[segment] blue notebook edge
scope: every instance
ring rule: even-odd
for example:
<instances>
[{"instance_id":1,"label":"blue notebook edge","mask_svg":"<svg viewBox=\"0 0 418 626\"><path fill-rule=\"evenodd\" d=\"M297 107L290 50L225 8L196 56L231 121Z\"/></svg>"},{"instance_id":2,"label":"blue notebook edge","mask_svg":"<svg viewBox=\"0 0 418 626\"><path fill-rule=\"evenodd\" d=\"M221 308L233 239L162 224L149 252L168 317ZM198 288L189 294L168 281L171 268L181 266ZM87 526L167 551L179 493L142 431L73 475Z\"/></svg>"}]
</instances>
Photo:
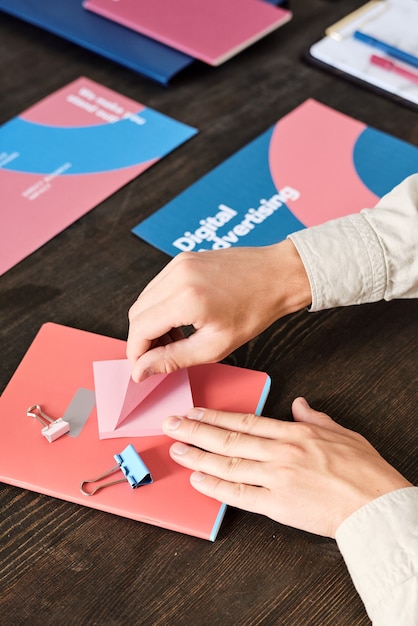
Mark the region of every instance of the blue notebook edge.
<instances>
[{"instance_id":1,"label":"blue notebook edge","mask_svg":"<svg viewBox=\"0 0 418 626\"><path fill-rule=\"evenodd\" d=\"M177 74L194 62L193 58L176 50L101 17L90 13L83 9L79 0L67 0L57 8L55 0L43 0L41 8L34 8L31 3L26 0L0 0L0 10L5 12L14 17L27 22L129 68L155 81L165 85Z\"/></svg>"},{"instance_id":2,"label":"blue notebook edge","mask_svg":"<svg viewBox=\"0 0 418 626\"><path fill-rule=\"evenodd\" d=\"M256 409L255 414L260 416L263 409L269 393L271 388L271 377L266 374L267 378L263 389ZM210 536L210 541L214 542L216 538L219 531L220 526L222 522L226 511L227 505L223 503L220 508L212 529Z\"/></svg>"},{"instance_id":3,"label":"blue notebook edge","mask_svg":"<svg viewBox=\"0 0 418 626\"><path fill-rule=\"evenodd\" d=\"M71 42L130 69L146 77L166 86L175 76L195 62L194 58L148 37L84 9L80 0L66 0L57 7L57 0L42 0L42 7L28 0L0 0L0 10L6 13ZM288 4L283 0L262 0L277 6Z\"/></svg>"}]
</instances>

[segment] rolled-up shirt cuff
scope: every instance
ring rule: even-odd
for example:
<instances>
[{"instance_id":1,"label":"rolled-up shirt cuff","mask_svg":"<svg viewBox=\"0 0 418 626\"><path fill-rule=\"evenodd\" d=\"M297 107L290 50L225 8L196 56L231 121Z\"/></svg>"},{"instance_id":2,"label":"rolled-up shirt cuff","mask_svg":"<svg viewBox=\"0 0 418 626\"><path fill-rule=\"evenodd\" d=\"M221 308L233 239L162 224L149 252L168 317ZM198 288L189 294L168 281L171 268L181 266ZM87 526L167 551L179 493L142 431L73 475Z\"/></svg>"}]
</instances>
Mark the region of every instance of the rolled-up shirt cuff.
<instances>
[{"instance_id":1,"label":"rolled-up shirt cuff","mask_svg":"<svg viewBox=\"0 0 418 626\"><path fill-rule=\"evenodd\" d=\"M385 494L362 507L346 519L336 530L336 540L356 588L364 603L369 616L375 624L401 624L407 626L418 623L418 587L418 487L408 487Z\"/></svg>"},{"instance_id":2,"label":"rolled-up shirt cuff","mask_svg":"<svg viewBox=\"0 0 418 626\"><path fill-rule=\"evenodd\" d=\"M312 299L310 310L315 311L342 306L378 301L384 297L387 280L385 259L382 247L375 232L363 215L359 213L330 221L324 224L294 233L289 236L298 251L306 270L311 287Z\"/></svg>"},{"instance_id":3,"label":"rolled-up shirt cuff","mask_svg":"<svg viewBox=\"0 0 418 626\"><path fill-rule=\"evenodd\" d=\"M407 178L379 201L374 209L365 208L361 212L339 218L289 235L303 262L310 282L312 297L311 311L316 311L329 308L400 298L418 298L418 173Z\"/></svg>"}]
</instances>

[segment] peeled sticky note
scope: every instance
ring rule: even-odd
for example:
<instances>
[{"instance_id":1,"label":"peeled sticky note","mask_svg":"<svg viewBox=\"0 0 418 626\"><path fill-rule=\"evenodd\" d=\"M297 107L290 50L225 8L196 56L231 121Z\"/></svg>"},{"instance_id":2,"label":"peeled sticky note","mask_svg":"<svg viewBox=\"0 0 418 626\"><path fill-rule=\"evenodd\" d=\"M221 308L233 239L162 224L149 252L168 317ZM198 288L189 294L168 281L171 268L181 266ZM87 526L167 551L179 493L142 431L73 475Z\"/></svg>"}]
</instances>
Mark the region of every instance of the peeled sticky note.
<instances>
[{"instance_id":1,"label":"peeled sticky note","mask_svg":"<svg viewBox=\"0 0 418 626\"><path fill-rule=\"evenodd\" d=\"M162 423L167 416L176 414L183 415L193 406L193 402L189 379L188 370L180 370L169 375L159 374L152 376L140 383L135 383L131 377L131 366L127 358L118 360L98 361L93 363L94 378L99 434L100 439L123 437L132 437L156 435L163 434Z\"/></svg>"}]
</instances>

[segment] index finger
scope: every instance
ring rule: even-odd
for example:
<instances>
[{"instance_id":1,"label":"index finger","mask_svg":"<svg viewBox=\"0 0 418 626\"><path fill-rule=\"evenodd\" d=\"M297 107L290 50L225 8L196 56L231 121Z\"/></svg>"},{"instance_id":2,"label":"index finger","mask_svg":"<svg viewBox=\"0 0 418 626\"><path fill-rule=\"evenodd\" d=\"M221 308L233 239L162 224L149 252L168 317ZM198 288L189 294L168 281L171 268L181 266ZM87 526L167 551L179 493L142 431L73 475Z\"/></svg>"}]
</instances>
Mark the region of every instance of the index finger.
<instances>
[{"instance_id":1,"label":"index finger","mask_svg":"<svg viewBox=\"0 0 418 626\"><path fill-rule=\"evenodd\" d=\"M165 299L139 312L131 317L128 332L126 354L132 365L146 352L152 347L153 342L166 335L168 335L174 330L180 328L184 325L177 313L177 307L171 302Z\"/></svg>"},{"instance_id":2,"label":"index finger","mask_svg":"<svg viewBox=\"0 0 418 626\"><path fill-rule=\"evenodd\" d=\"M263 418L252 415L238 414L206 410L205 415L210 414L212 418L207 421L197 421L189 418L173 417L168 418L163 424L163 429L166 434L177 440L207 451L229 457L237 457L252 460L267 460L273 448L268 445L281 439L280 432L282 423L267 418ZM216 419L215 414L222 418Z\"/></svg>"},{"instance_id":3,"label":"index finger","mask_svg":"<svg viewBox=\"0 0 418 626\"><path fill-rule=\"evenodd\" d=\"M186 418L202 422L228 430L233 430L245 434L249 434L270 439L276 438L294 422L288 422L268 417L256 415L252 413L243 413L217 410L199 407L195 407L188 411Z\"/></svg>"}]
</instances>

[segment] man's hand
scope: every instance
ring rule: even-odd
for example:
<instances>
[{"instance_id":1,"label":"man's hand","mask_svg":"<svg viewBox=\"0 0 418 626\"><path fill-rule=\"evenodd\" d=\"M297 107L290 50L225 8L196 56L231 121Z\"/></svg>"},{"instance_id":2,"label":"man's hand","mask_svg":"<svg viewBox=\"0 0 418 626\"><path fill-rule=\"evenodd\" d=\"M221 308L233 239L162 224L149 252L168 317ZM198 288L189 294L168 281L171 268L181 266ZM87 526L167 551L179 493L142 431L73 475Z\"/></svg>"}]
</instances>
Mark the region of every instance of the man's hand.
<instances>
[{"instance_id":1,"label":"man's hand","mask_svg":"<svg viewBox=\"0 0 418 626\"><path fill-rule=\"evenodd\" d=\"M292 407L295 422L286 422L268 418L203 409L192 409L186 417L170 417L163 424L166 435L179 440L170 447L170 455L178 463L192 470L191 483L195 489L224 503L247 510L263 514L281 523L320 535L334 537L337 528L350 514L382 494L412 485L386 462L362 436L339 425L328 416L312 409L303 398L296 398Z\"/></svg>"},{"instance_id":2,"label":"man's hand","mask_svg":"<svg viewBox=\"0 0 418 626\"><path fill-rule=\"evenodd\" d=\"M238 347L257 335L282 316L309 305L311 301L310 285L302 262L292 242L288 240L271 246L248 248L231 248L226 250L179 254L152 280L140 295L129 311L130 324L127 347L127 355L133 367L132 376L135 381L139 381L154 373L169 373L181 368L199 364L219 361ZM194 332L187 339L181 329L192 325Z\"/></svg>"}]
</instances>

